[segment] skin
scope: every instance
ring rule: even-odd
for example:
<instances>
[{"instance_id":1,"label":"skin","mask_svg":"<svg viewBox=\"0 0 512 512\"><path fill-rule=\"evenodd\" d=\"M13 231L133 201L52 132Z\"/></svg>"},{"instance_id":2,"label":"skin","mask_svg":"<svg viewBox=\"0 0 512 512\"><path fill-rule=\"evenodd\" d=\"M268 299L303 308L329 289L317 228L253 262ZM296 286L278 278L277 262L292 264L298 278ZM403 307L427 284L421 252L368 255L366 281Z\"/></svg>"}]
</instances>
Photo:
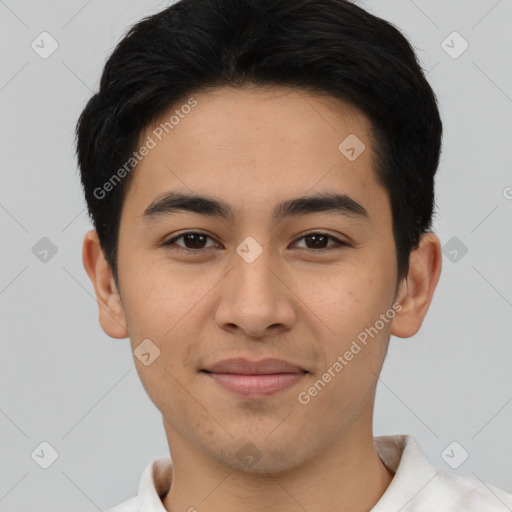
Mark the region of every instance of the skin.
<instances>
[{"instance_id":1,"label":"skin","mask_svg":"<svg viewBox=\"0 0 512 512\"><path fill-rule=\"evenodd\" d=\"M403 338L415 335L428 311L441 271L440 239L433 232L422 235L419 248L411 253L409 274L398 282L390 203L385 189L375 180L370 121L359 111L333 98L280 87L251 89L224 88L194 95L199 104L141 161L128 188L121 215L118 260L119 285L117 289L94 229L86 234L83 246L83 264L95 288L102 329L113 338L130 338L132 351L145 339L151 339L161 353L148 367L135 358L136 367L147 393L161 413L173 463L172 487L162 502L168 511L201 511L367 511L376 504L394 477L380 460L373 444L372 420L376 386L391 334ZM220 360L239 356L255 359L275 356L292 362L309 371L299 384L264 398L243 398L224 390L197 370ZM145 225L140 214L159 194L173 190L209 194L230 203L239 212L233 222L189 212L174 213ZM283 200L322 191L346 193L368 209L369 221L323 213L286 218L276 224L269 215L273 207ZM396 291L401 310L307 405L299 402L297 394L311 387L364 330L372 325L393 306ZM179 234L197 230L212 238L187 245L202 248L202 254L189 254L161 244ZM348 134L356 134L367 149L352 163L337 148ZM313 229L351 244L321 251L303 235ZM247 236L253 237L264 250L256 260L249 264L234 251ZM262 457L252 468L236 454L250 442ZM141 136L141 142L151 133L152 125ZM188 247L182 238L175 244Z\"/></svg>"}]
</instances>

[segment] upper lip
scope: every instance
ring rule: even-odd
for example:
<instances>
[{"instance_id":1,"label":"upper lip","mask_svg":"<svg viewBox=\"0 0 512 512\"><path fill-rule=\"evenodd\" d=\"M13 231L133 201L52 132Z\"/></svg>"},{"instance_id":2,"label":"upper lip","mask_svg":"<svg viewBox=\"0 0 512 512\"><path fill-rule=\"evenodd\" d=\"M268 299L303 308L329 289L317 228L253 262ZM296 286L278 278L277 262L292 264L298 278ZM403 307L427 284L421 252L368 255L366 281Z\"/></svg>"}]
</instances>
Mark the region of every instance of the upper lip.
<instances>
[{"instance_id":1,"label":"upper lip","mask_svg":"<svg viewBox=\"0 0 512 512\"><path fill-rule=\"evenodd\" d=\"M243 358L226 359L204 368L200 371L206 371L214 373L220 373L243 374L247 375L262 374L295 373L304 373L306 370L297 365L282 359L272 358L267 358L259 360L251 360Z\"/></svg>"}]
</instances>

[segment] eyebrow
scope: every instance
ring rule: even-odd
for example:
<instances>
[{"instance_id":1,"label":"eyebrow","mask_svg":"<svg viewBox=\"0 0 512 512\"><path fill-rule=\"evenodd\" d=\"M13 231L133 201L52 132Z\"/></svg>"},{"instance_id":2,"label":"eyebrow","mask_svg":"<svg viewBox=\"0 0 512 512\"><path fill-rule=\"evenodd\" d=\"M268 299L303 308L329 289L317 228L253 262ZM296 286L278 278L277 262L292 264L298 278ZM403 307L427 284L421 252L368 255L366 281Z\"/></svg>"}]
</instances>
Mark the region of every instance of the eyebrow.
<instances>
[{"instance_id":1,"label":"eyebrow","mask_svg":"<svg viewBox=\"0 0 512 512\"><path fill-rule=\"evenodd\" d=\"M179 211L184 211L212 217L218 217L233 222L238 214L237 210L222 200L206 195L200 195L178 192L170 192L157 197L144 211L141 217L146 224ZM369 215L366 209L359 203L348 195L331 192L327 192L314 195L304 196L287 200L280 203L273 209L272 218L277 221L287 217L298 216L323 212L332 213L342 216L369 221Z\"/></svg>"}]
</instances>

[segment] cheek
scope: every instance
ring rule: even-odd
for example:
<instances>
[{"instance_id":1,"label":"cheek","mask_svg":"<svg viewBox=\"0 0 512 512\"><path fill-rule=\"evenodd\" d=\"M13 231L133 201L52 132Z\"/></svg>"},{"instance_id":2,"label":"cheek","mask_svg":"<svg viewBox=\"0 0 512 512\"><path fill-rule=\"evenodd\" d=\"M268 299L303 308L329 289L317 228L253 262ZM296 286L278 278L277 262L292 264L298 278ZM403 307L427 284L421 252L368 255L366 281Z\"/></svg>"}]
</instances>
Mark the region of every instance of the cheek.
<instances>
[{"instance_id":1,"label":"cheek","mask_svg":"<svg viewBox=\"0 0 512 512\"><path fill-rule=\"evenodd\" d=\"M311 379L310 386L303 390L306 394L304 401L310 399L310 404L304 406L321 412L326 430L339 428L339 417L344 418L344 425L348 424L371 399L375 391L376 384L384 359L389 337L389 323L382 322L375 327L375 320L370 324L352 316L347 318L347 322L355 325L341 325L341 318L336 331L344 333L334 338L332 343L325 342L325 366Z\"/></svg>"},{"instance_id":2,"label":"cheek","mask_svg":"<svg viewBox=\"0 0 512 512\"><path fill-rule=\"evenodd\" d=\"M190 384L187 380L191 376L184 370L190 367L189 355L199 352L197 326L199 322L191 321L201 310L201 297L206 292L200 287L183 288L182 278L175 279L171 273L164 275L160 272L153 272L147 266L143 272L125 270L124 289L125 314L128 322L130 342L139 376L147 393L158 407L165 407L170 395L173 396L173 407L179 407L183 392ZM148 366L137 355L148 351L156 356Z\"/></svg>"},{"instance_id":3,"label":"cheek","mask_svg":"<svg viewBox=\"0 0 512 512\"><path fill-rule=\"evenodd\" d=\"M140 254L140 258L125 258L121 285L123 293L123 301L125 308L125 313L129 320L130 330L130 337L139 338L152 338L163 341L173 336L177 328L182 329L188 315L193 314L195 308L204 293L204 289L207 284L203 281L196 286L190 280L197 279L178 269L172 267L168 264L159 264Z\"/></svg>"},{"instance_id":4,"label":"cheek","mask_svg":"<svg viewBox=\"0 0 512 512\"><path fill-rule=\"evenodd\" d=\"M152 349L150 344L149 352L155 351L156 356L149 365L145 365L137 356L137 346L140 342L134 342L135 336L131 338L133 347L136 352L134 356L136 368L140 379L147 394L159 410L170 418L178 416L191 417L198 414L196 401L190 399L189 390L193 389L197 376L195 372L195 366L191 361L193 355L199 353L200 349L197 334L186 329L186 325L178 329L178 327L167 334L166 338L154 336L151 341L155 343ZM152 331L148 321L145 332ZM143 322L141 321L135 331L141 330ZM148 335L142 337L151 339Z\"/></svg>"},{"instance_id":5,"label":"cheek","mask_svg":"<svg viewBox=\"0 0 512 512\"><path fill-rule=\"evenodd\" d=\"M326 387L331 391L322 392L325 407L339 408L351 405L355 406L361 401L362 396L372 391L383 361L389 340L391 323L395 313L391 303L393 282L385 275L385 269L378 265L365 265L364 268L353 268L353 273L341 276L329 284L329 300L322 301L322 308L317 309L322 319L329 328L326 332L323 349L325 354L325 372L320 376L319 388L327 381Z\"/></svg>"},{"instance_id":6,"label":"cheek","mask_svg":"<svg viewBox=\"0 0 512 512\"><path fill-rule=\"evenodd\" d=\"M336 274L331 274L328 280L319 282L311 280L300 287L301 296L305 297L304 301L313 312L322 320L325 327L326 337L333 340L332 346L341 351L348 341L356 336L366 328L372 326L391 305L389 300L392 296L391 282L383 273L383 269L376 266L362 264L346 266Z\"/></svg>"}]
</instances>

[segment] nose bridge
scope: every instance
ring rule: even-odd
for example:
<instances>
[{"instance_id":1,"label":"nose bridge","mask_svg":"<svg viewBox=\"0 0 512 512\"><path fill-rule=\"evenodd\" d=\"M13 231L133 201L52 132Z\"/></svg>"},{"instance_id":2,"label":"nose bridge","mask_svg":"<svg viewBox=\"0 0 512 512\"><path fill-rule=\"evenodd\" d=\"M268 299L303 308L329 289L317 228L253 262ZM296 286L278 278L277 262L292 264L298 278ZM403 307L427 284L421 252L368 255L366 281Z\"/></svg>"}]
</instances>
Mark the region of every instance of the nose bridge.
<instances>
[{"instance_id":1,"label":"nose bridge","mask_svg":"<svg viewBox=\"0 0 512 512\"><path fill-rule=\"evenodd\" d=\"M244 239L236 249L236 254L233 261L234 265L233 285L236 287L236 293L244 296L248 293L258 296L268 304L270 305L278 292L275 288L275 276L271 269L275 262L273 262L272 253L270 245L263 246L254 238L249 236Z\"/></svg>"}]
</instances>

